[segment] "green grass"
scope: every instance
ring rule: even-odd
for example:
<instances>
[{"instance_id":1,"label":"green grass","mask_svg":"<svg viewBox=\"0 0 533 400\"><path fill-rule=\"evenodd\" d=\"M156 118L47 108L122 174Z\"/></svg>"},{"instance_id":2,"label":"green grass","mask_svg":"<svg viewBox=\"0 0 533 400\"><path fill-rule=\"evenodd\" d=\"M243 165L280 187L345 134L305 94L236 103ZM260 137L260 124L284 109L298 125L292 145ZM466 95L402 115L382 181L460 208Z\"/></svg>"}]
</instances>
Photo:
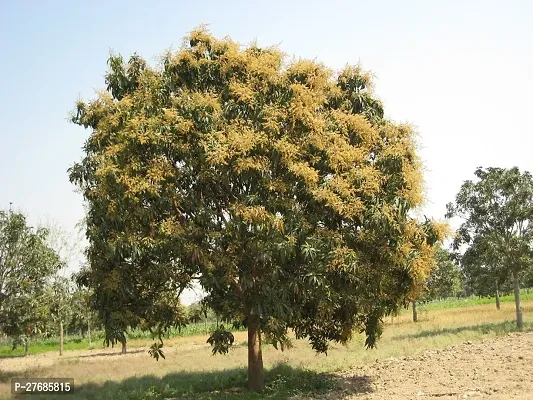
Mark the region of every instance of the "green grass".
<instances>
[{"instance_id":1,"label":"green grass","mask_svg":"<svg viewBox=\"0 0 533 400\"><path fill-rule=\"evenodd\" d=\"M488 323L450 328L445 327L441 328L422 330L415 333L395 336L394 339L417 339L435 337L449 335L454 336L458 336L465 333L472 334L479 336L490 334L497 336L502 336L514 332L518 332L517 326L515 321L509 320L497 323ZM525 322L523 330L526 331L533 331L533 322Z\"/></svg>"},{"instance_id":2,"label":"green grass","mask_svg":"<svg viewBox=\"0 0 533 400\"><path fill-rule=\"evenodd\" d=\"M217 326L216 322L208 322L207 324L203 323L198 323L190 324L180 329L176 328L170 329L166 336L168 338L185 337L192 336L209 334L215 330ZM127 332L128 339L152 339L150 332L137 329ZM233 331L239 331L234 329ZM241 329L241 331L245 328Z\"/></svg>"},{"instance_id":3,"label":"green grass","mask_svg":"<svg viewBox=\"0 0 533 400\"><path fill-rule=\"evenodd\" d=\"M175 398L191 400L226 399L239 400L267 399L285 400L299 395L322 394L335 389L337 385L332 375L302 369L280 364L266 371L265 376L265 391L260 394L247 391L247 370L243 368L235 368L214 372L184 372L168 374L162 377L150 376L134 377L118 382L109 381L102 384L87 384L76 389L72 395L42 396L31 395L31 399L86 399L119 400L161 400L169 398Z\"/></svg>"},{"instance_id":4,"label":"green grass","mask_svg":"<svg viewBox=\"0 0 533 400\"><path fill-rule=\"evenodd\" d=\"M59 340L55 337L50 339L36 339L30 342L29 349L29 354L36 354L57 351L59 351ZM101 347L102 343L100 339L97 343L93 341L90 347L87 340L80 340L82 341L67 339L64 343L64 351L73 350L83 350ZM13 350L12 345L8 342L1 344L0 347L0 358L5 357L11 357L22 356L24 353L24 346L19 346Z\"/></svg>"},{"instance_id":5,"label":"green grass","mask_svg":"<svg viewBox=\"0 0 533 400\"><path fill-rule=\"evenodd\" d=\"M93 332L92 340L90 345L87 337L83 337L79 335L68 335L64 340L64 350L77 350L96 349L104 347L103 342L104 337L102 332ZM191 336L206 335L216 329L216 322L211 322L207 323L199 323L191 324L180 329L174 328L170 330L166 336L166 339ZM59 351L59 337L43 338L36 337L30 340L29 349L29 354L37 354L55 351ZM12 348L12 342L8 340L6 341L0 341L0 357L8 357L21 356L25 353L23 346L18 346L14 351ZM152 340L153 338L149 332L136 329L127 333L128 342L128 346L134 348L138 345L137 340ZM140 344L142 347L145 343Z\"/></svg>"},{"instance_id":6,"label":"green grass","mask_svg":"<svg viewBox=\"0 0 533 400\"><path fill-rule=\"evenodd\" d=\"M495 308L495 297L470 297L466 298L459 298L461 299L452 298L441 301L435 301L419 305L419 309L431 310L450 309L462 307L470 307L478 305L493 304ZM533 290L529 289L521 290L521 301L528 301L533 300ZM500 297L500 303L515 303L514 294L508 294Z\"/></svg>"}]
</instances>

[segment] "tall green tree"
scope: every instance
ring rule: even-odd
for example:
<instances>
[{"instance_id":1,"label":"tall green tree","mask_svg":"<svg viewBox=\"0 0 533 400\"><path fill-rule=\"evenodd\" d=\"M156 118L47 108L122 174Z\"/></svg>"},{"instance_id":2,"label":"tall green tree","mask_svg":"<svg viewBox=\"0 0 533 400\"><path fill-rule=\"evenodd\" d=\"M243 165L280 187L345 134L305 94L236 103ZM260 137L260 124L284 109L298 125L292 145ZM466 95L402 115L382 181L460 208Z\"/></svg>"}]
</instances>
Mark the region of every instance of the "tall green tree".
<instances>
[{"instance_id":1,"label":"tall green tree","mask_svg":"<svg viewBox=\"0 0 533 400\"><path fill-rule=\"evenodd\" d=\"M46 229L35 229L28 226L24 214L11 211L0 211L0 331L15 339L15 344L24 343L27 351L28 338L41 329L46 317L46 309L44 299L45 289L50 277L61 267L61 261L59 257L46 243L48 233Z\"/></svg>"},{"instance_id":2,"label":"tall green tree","mask_svg":"<svg viewBox=\"0 0 533 400\"><path fill-rule=\"evenodd\" d=\"M503 292L512 292L512 279L498 249L492 246L491 242L481 235L471 241L471 244L459 258L466 285L467 285L474 294L480 296L494 296L496 301L496 307L500 310L500 294Z\"/></svg>"},{"instance_id":3,"label":"tall green tree","mask_svg":"<svg viewBox=\"0 0 533 400\"><path fill-rule=\"evenodd\" d=\"M530 172L522 172L516 167L510 169L494 168L478 168L475 172L478 181L467 180L463 183L454 203L448 204L448 217L460 216L464 221L458 230L455 244L457 248L462 244L468 244L473 251L469 256L476 255L483 265L490 266L493 274L493 279L499 279L502 269L508 277L512 277L515 298L517 327L523 329L523 321L520 297L520 280L523 274L531 268L533 253L532 243L533 235L533 228L531 221L533 214L533 180Z\"/></svg>"},{"instance_id":4,"label":"tall green tree","mask_svg":"<svg viewBox=\"0 0 533 400\"><path fill-rule=\"evenodd\" d=\"M72 283L70 279L60 275L54 276L48 289L48 304L50 308L50 315L56 326L60 339L60 347L59 352L61 356L63 354L64 336L64 328L68 325L73 314Z\"/></svg>"},{"instance_id":5,"label":"tall green tree","mask_svg":"<svg viewBox=\"0 0 533 400\"><path fill-rule=\"evenodd\" d=\"M356 331L366 332L366 346L373 347L381 332L382 318L402 306L416 281L424 281L433 265L434 244L442 238L440 226L429 221L423 225L410 217L408 212L421 204L421 172L412 128L385 120L381 102L373 95L370 76L357 67L348 67L336 74L318 62L302 60L289 63L277 48L243 47L229 39L218 40L201 28L190 33L180 51L163 55L160 66L152 68L136 54L126 63L120 56L110 56L106 90L90 103L78 102L72 121L91 130L84 148L85 157L70 169L70 179L80 187L88 206L87 219L89 277L105 326L110 326L106 316L116 303L122 311L151 322L150 315L166 315L152 310L165 297L179 294L197 278L207 294L205 302L225 322L242 324L248 328L248 373L250 389L261 390L264 385L261 343L263 337L283 349L289 328L300 338L307 337L316 351L326 353L329 341L347 342ZM222 325L210 338L214 351L226 353L234 338ZM176 322L176 313L158 321L159 331Z\"/></svg>"},{"instance_id":6,"label":"tall green tree","mask_svg":"<svg viewBox=\"0 0 533 400\"><path fill-rule=\"evenodd\" d=\"M69 331L78 332L83 336L87 335L90 347L92 344L92 329L100 327L98 316L92 307L91 302L92 293L90 289L83 287L75 287L71 297L72 303L72 315L68 327ZM77 280L73 279L73 283L75 284Z\"/></svg>"}]
</instances>

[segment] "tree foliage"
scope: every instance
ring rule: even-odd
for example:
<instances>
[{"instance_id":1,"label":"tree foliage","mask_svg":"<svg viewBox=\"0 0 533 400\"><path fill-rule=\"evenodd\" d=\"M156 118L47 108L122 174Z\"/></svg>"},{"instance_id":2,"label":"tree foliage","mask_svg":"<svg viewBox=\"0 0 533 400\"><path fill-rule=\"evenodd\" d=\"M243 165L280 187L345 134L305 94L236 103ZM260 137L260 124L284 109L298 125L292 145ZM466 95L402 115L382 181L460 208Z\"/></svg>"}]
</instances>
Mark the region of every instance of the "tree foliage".
<instances>
[{"instance_id":1,"label":"tree foliage","mask_svg":"<svg viewBox=\"0 0 533 400\"><path fill-rule=\"evenodd\" d=\"M48 291L48 299L47 303L50 308L50 314L53 321L57 323L61 321L66 324L69 322L72 317L73 311L72 295L73 289L71 280L65 277L56 274L51 281L49 286L47 287Z\"/></svg>"},{"instance_id":2,"label":"tree foliage","mask_svg":"<svg viewBox=\"0 0 533 400\"><path fill-rule=\"evenodd\" d=\"M438 247L435 253L435 268L431 271L426 284L426 291L424 295L424 299L428 300L443 299L454 296L458 293L461 287L461 272L452 257L449 251L441 247Z\"/></svg>"},{"instance_id":3,"label":"tree foliage","mask_svg":"<svg viewBox=\"0 0 533 400\"><path fill-rule=\"evenodd\" d=\"M533 215L533 179L529 172L521 172L515 167L510 169L494 168L478 168L475 173L477 181L468 180L463 183L454 203L448 204L448 217L459 216L464 221L458 230L454 245L457 249L462 243L470 246L463 256L463 264L468 268L484 268L489 271L495 281L503 282L512 277L514 287L517 312L517 323L520 329L522 322L519 293L521 276L532 266L533 249L532 245L533 229L531 222Z\"/></svg>"},{"instance_id":4,"label":"tree foliage","mask_svg":"<svg viewBox=\"0 0 533 400\"><path fill-rule=\"evenodd\" d=\"M491 296L495 295L497 291L502 292L512 292L512 282L511 275L505 265L497 248L493 247L487 237L480 236L472 240L470 244L463 254L459 256L462 272L464 276L465 284L473 294L480 296Z\"/></svg>"},{"instance_id":5,"label":"tree foliage","mask_svg":"<svg viewBox=\"0 0 533 400\"><path fill-rule=\"evenodd\" d=\"M127 63L119 56L111 55L106 90L90 103L78 102L72 121L90 130L83 159L70 169L70 179L80 187L88 204L87 235L90 242L87 282L95 289L95 301L106 327L111 327L108 315L117 310L129 317L119 329L139 318L164 328L177 322L174 314L161 312L162 298L180 293L197 278L207 294L205 301L224 321L241 323L270 337L274 343L286 343L289 327L300 337L308 337L315 351L326 352L330 340L346 343L355 331L365 332L368 346L373 347L381 332L381 318L402 306L415 282L425 281L434 263L434 244L442 238L441 226L428 221L421 225L408 212L421 204L421 173L412 128L385 120L381 103L373 94L370 76L358 67L348 67L336 74L318 62L303 60L288 63L278 48L242 47L229 39L217 40L202 28L191 32L180 51L163 55L160 66L152 68L136 54ZM219 337L230 344L231 340L220 328L212 339Z\"/></svg>"},{"instance_id":6,"label":"tree foliage","mask_svg":"<svg viewBox=\"0 0 533 400\"><path fill-rule=\"evenodd\" d=\"M59 257L46 243L47 229L35 229L27 225L26 218L22 213L10 211L0 211L0 331L15 339L15 343L20 343L20 337L27 341L27 337L42 330L46 313L45 289L49 279L61 266L61 261Z\"/></svg>"},{"instance_id":7,"label":"tree foliage","mask_svg":"<svg viewBox=\"0 0 533 400\"><path fill-rule=\"evenodd\" d=\"M74 332L78 332L85 334L89 329L98 327L99 323L98 316L96 315L91 303L91 290L84 287L75 287L71 297L71 318L68 326L68 330ZM76 284L75 279L74 278L72 284Z\"/></svg>"}]
</instances>

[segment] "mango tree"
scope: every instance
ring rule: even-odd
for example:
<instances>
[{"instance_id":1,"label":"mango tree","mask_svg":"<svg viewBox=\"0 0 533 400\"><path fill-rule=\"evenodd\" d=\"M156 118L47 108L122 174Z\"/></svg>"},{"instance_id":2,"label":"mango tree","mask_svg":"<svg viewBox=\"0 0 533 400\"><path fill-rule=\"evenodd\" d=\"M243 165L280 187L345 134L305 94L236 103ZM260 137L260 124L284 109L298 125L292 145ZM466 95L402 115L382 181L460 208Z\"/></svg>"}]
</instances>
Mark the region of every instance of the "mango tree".
<instances>
[{"instance_id":1,"label":"mango tree","mask_svg":"<svg viewBox=\"0 0 533 400\"><path fill-rule=\"evenodd\" d=\"M45 297L45 290L50 278L61 266L61 261L57 253L46 244L48 232L45 228L36 229L27 225L25 216L21 213L10 210L6 211L0 211L0 332L14 339L14 346L24 343L26 355L28 351L28 339L42 328L47 316Z\"/></svg>"},{"instance_id":2,"label":"mango tree","mask_svg":"<svg viewBox=\"0 0 533 400\"><path fill-rule=\"evenodd\" d=\"M494 168L479 168L475 171L476 181L467 180L463 183L454 203L448 204L448 217L459 216L464 221L458 230L455 244L457 248L462 244L470 245L476 251L480 261L484 264L490 266L494 280L502 280L502 268L504 277L512 278L515 300L517 328L522 331L523 325L523 320L520 297L520 279L531 267L533 260L533 227L531 223L533 216L533 178L529 172L520 172L519 168L515 167L510 169Z\"/></svg>"},{"instance_id":3,"label":"mango tree","mask_svg":"<svg viewBox=\"0 0 533 400\"><path fill-rule=\"evenodd\" d=\"M50 308L50 315L56 326L60 341L60 346L59 353L61 357L63 355L64 341L64 327L68 325L72 316L73 311L72 292L72 282L67 278L60 275L56 275L52 279L48 289L47 303Z\"/></svg>"},{"instance_id":4,"label":"mango tree","mask_svg":"<svg viewBox=\"0 0 533 400\"><path fill-rule=\"evenodd\" d=\"M495 296L496 309L500 309L500 294L503 292L510 292L513 290L512 279L507 268L504 264L504 260L500 256L499 250L482 236L479 236L472 240L469 246L464 252L464 254L459 254L459 259L465 283L476 296ZM460 241L461 235L456 238Z\"/></svg>"},{"instance_id":5,"label":"mango tree","mask_svg":"<svg viewBox=\"0 0 533 400\"><path fill-rule=\"evenodd\" d=\"M250 389L261 390L264 386L261 344L264 337L282 350L289 342L289 329L299 338L308 338L315 351L326 353L330 341L346 343L354 333L365 332L367 347L373 347L382 331L382 319L405 304L414 283L425 280L434 263L434 246L442 237L441 226L430 221L421 225L409 212L422 204L422 176L412 127L385 120L383 107L372 91L370 75L351 65L336 74L319 62L303 60L288 62L277 48L242 47L230 39L217 40L203 28L190 33L179 52L164 54L159 66L151 67L136 53L126 62L118 55L110 56L107 88L94 101L78 103L72 121L90 130L82 160L70 169L70 180L80 187L87 204L87 224L89 276L105 326L110 309L151 322L158 333L184 320L175 312L158 308L162 297L180 293L197 279L206 293L205 303L225 322L241 324L248 328L248 376ZM234 339L222 324L210 338L214 352L226 353Z\"/></svg>"},{"instance_id":6,"label":"mango tree","mask_svg":"<svg viewBox=\"0 0 533 400\"><path fill-rule=\"evenodd\" d=\"M78 332L83 336L87 335L89 347L92 347L92 330L94 327L98 327L99 323L98 317L91 306L91 297L92 293L91 290L84 287L76 287L71 296L72 304L72 314L68 328L73 331Z\"/></svg>"}]
</instances>

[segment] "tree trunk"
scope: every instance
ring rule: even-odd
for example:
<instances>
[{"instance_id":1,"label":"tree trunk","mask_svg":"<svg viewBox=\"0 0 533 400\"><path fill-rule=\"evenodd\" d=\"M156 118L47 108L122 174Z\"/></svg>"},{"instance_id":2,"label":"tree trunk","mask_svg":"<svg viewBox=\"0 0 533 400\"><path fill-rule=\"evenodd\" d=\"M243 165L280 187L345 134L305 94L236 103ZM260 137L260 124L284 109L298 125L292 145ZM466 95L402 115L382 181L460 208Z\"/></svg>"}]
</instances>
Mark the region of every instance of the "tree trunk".
<instances>
[{"instance_id":1,"label":"tree trunk","mask_svg":"<svg viewBox=\"0 0 533 400\"><path fill-rule=\"evenodd\" d=\"M63 323L64 322L60 321L59 330L60 328L60 356L62 356L63 352L64 337L63 336Z\"/></svg>"},{"instance_id":2,"label":"tree trunk","mask_svg":"<svg viewBox=\"0 0 533 400\"><path fill-rule=\"evenodd\" d=\"M262 391L264 388L264 375L262 355L261 344L261 333L259 325L259 318L252 314L248 319L248 381L249 389L255 391Z\"/></svg>"},{"instance_id":3,"label":"tree trunk","mask_svg":"<svg viewBox=\"0 0 533 400\"><path fill-rule=\"evenodd\" d=\"M516 313L517 327L520 332L523 328L523 323L522 312L520 296L520 283L518 273L517 271L513 272L514 284L514 293L515 299Z\"/></svg>"},{"instance_id":4,"label":"tree trunk","mask_svg":"<svg viewBox=\"0 0 533 400\"><path fill-rule=\"evenodd\" d=\"M88 339L88 344L90 348L91 345L91 331L90 320L88 319L87 323Z\"/></svg>"},{"instance_id":5,"label":"tree trunk","mask_svg":"<svg viewBox=\"0 0 533 400\"><path fill-rule=\"evenodd\" d=\"M499 287L497 281L496 284L496 306L499 311L500 309L500 304Z\"/></svg>"},{"instance_id":6,"label":"tree trunk","mask_svg":"<svg viewBox=\"0 0 533 400\"><path fill-rule=\"evenodd\" d=\"M28 346L29 348L29 338L27 337L25 338L24 349L24 356L27 356L29 353Z\"/></svg>"},{"instance_id":7,"label":"tree trunk","mask_svg":"<svg viewBox=\"0 0 533 400\"><path fill-rule=\"evenodd\" d=\"M123 341L122 344L122 348L121 352L122 354L126 354L127 350L127 346L126 341Z\"/></svg>"},{"instance_id":8,"label":"tree trunk","mask_svg":"<svg viewBox=\"0 0 533 400\"><path fill-rule=\"evenodd\" d=\"M416 304L416 300L412 300L412 306L413 322L417 322L418 320Z\"/></svg>"}]
</instances>

